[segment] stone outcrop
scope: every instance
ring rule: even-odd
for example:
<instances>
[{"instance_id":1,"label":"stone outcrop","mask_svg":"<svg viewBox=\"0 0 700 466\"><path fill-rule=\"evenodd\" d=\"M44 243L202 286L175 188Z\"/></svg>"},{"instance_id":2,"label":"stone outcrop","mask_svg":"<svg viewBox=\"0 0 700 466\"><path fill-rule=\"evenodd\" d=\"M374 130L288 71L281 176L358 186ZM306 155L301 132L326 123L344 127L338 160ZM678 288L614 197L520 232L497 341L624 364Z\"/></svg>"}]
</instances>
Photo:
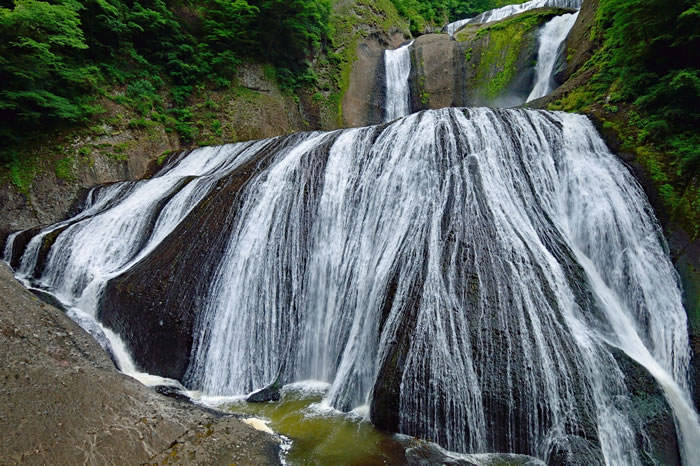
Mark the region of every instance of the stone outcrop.
<instances>
[{"instance_id":1,"label":"stone outcrop","mask_svg":"<svg viewBox=\"0 0 700 466\"><path fill-rule=\"evenodd\" d=\"M3 356L0 374L0 464L132 464L172 462L194 464L279 464L278 443L274 437L255 430L232 416L225 416L200 409L191 404L165 397L118 372L106 354L92 338L60 311L42 302L16 282L8 268L0 263L0 352Z\"/></svg>"},{"instance_id":2,"label":"stone outcrop","mask_svg":"<svg viewBox=\"0 0 700 466\"><path fill-rule=\"evenodd\" d=\"M103 295L98 316L103 323L121 335L127 344L137 363L145 371L184 381L194 341L198 314L202 311L212 278L225 250L238 209L242 187L255 175L266 168L276 152L286 145L293 145L298 139L296 135L274 139L251 160L223 178L207 197L201 201L175 229L152 253L121 275L109 281ZM317 167L324 167L329 145L334 141L331 137L325 145L318 146L310 156ZM321 178L319 173L311 169L307 176L316 183Z\"/></svg>"},{"instance_id":3,"label":"stone outcrop","mask_svg":"<svg viewBox=\"0 0 700 466\"><path fill-rule=\"evenodd\" d=\"M611 348L612 353L625 376L625 382L630 394L630 401L634 408L632 412L636 417L635 422L642 426L649 436L638 436L637 443L644 464L681 465L681 460L677 434L672 412L664 396L662 389L646 369L627 356L624 352L618 349Z\"/></svg>"},{"instance_id":4,"label":"stone outcrop","mask_svg":"<svg viewBox=\"0 0 700 466\"><path fill-rule=\"evenodd\" d=\"M215 268L223 252L232 227L232 218L240 189L256 172L264 167L267 160L259 158L243 166L232 175L222 180L207 198L201 202L169 236L171 240L162 242L153 253L121 275L108 282L100 307L99 318L104 324L118 332L127 343L139 366L147 372L157 373L173 379L183 379L188 365L195 332L196 313L202 308L201 300L205 298ZM175 285L174 280L181 281Z\"/></svg>"}]
</instances>

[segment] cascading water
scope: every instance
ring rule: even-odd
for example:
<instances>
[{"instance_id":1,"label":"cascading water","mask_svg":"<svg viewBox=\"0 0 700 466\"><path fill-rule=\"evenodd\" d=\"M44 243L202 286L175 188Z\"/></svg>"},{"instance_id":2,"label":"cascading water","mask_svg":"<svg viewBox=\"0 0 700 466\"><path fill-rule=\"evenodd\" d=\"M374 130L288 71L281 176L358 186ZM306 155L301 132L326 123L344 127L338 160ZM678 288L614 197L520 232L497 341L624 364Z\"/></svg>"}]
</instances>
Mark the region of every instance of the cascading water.
<instances>
[{"instance_id":1,"label":"cascading water","mask_svg":"<svg viewBox=\"0 0 700 466\"><path fill-rule=\"evenodd\" d=\"M384 121L387 122L406 115L410 114L410 100L409 77L411 69L411 64L410 51L413 40L411 42L393 50L385 50L384 54L385 74L385 108Z\"/></svg>"},{"instance_id":2,"label":"cascading water","mask_svg":"<svg viewBox=\"0 0 700 466\"><path fill-rule=\"evenodd\" d=\"M573 14L567 14L555 17L543 26L538 34L538 41L539 45L537 57L535 83L531 92L527 98L528 102L547 95L555 88L554 75L554 69L558 58L562 50L561 48L574 25L578 16L578 12Z\"/></svg>"},{"instance_id":3,"label":"cascading water","mask_svg":"<svg viewBox=\"0 0 700 466\"><path fill-rule=\"evenodd\" d=\"M284 381L315 379L331 383L325 402L344 411L368 403L371 419L380 426L431 440L451 450L468 453L504 451L533 455L549 463L563 463L569 457L585 457L588 464L643 464L646 452L638 439L647 437L635 416L616 348L647 369L660 384L674 412L686 464L693 464L700 437L697 415L688 401L689 345L680 288L661 234L642 191L583 116L528 110L447 109L416 113L388 125L294 136L196 151L167 167L152 180L98 188L80 215L42 231L27 246L17 275L79 307L104 306L121 287L105 288L105 280L127 280L131 291L155 272L142 266L174 240L195 241L216 226L196 223L206 205L226 205L220 230L228 232L221 247L207 243L205 260L215 262L204 296L198 296L190 365L184 380L189 386L212 395L244 394L272 381L280 372ZM150 286L160 316L138 315L138 320L175 318L180 327L193 306ZM187 287L205 264L195 262L169 286ZM232 202L216 202L228 194L224 179L246 176ZM137 308L145 297L137 294L121 297ZM149 355L134 354L138 362Z\"/></svg>"},{"instance_id":4,"label":"cascading water","mask_svg":"<svg viewBox=\"0 0 700 466\"><path fill-rule=\"evenodd\" d=\"M117 364L123 371L144 381L152 379L147 375L139 373L118 336L95 321L99 299L105 285L110 278L119 275L154 249L212 187L215 182L242 163L248 153L254 153L264 141L251 145L245 144L201 149L194 151L182 160L164 167L157 176L148 181L117 183L93 189L89 192L82 211L74 217L44 229L29 241L16 269L16 275L25 285L51 291L67 308L72 318L97 338L116 359ZM8 238L3 259L11 264L16 233ZM55 236L49 254L42 254L45 240Z\"/></svg>"},{"instance_id":5,"label":"cascading water","mask_svg":"<svg viewBox=\"0 0 700 466\"><path fill-rule=\"evenodd\" d=\"M576 9L581 8L582 0L532 0L524 3L509 5L484 12L472 18L465 19L450 23L444 29L451 37L462 27L467 24L486 23L501 20L533 9L547 7L554 7Z\"/></svg>"}]
</instances>

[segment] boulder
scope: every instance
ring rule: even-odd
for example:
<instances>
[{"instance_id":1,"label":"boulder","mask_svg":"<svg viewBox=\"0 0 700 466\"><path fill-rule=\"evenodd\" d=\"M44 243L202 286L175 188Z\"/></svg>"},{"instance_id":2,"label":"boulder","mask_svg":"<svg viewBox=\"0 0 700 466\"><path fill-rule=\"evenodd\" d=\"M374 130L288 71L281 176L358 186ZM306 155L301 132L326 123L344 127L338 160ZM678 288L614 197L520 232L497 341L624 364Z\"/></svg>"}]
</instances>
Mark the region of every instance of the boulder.
<instances>
[{"instance_id":1,"label":"boulder","mask_svg":"<svg viewBox=\"0 0 700 466\"><path fill-rule=\"evenodd\" d=\"M167 463L208 464L279 464L279 443L275 437L255 430L233 416L201 409L192 404L163 397L131 378L118 372L106 354L91 337L61 311L39 300L16 281L7 267L0 262L0 352L3 358L0 371L0 464L163 464Z\"/></svg>"}]
</instances>

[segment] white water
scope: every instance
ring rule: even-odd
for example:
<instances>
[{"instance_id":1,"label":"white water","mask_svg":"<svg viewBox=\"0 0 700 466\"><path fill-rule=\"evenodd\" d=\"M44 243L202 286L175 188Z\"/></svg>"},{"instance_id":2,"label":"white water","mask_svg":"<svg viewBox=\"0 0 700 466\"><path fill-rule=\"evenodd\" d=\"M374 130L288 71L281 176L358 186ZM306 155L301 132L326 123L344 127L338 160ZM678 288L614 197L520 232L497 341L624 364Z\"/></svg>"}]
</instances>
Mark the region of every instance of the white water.
<instances>
[{"instance_id":1,"label":"white water","mask_svg":"<svg viewBox=\"0 0 700 466\"><path fill-rule=\"evenodd\" d=\"M554 78L554 68L562 46L575 23L578 16L578 12L573 14L567 14L555 17L543 26L538 34L538 48L535 83L531 92L527 98L527 102L547 95L554 90L555 85Z\"/></svg>"},{"instance_id":2,"label":"white water","mask_svg":"<svg viewBox=\"0 0 700 466\"><path fill-rule=\"evenodd\" d=\"M15 240L17 236L21 231L17 231L9 234L6 240L4 249L3 250L3 257L2 257L4 261L9 263L11 259Z\"/></svg>"},{"instance_id":3,"label":"white water","mask_svg":"<svg viewBox=\"0 0 700 466\"><path fill-rule=\"evenodd\" d=\"M384 121L391 121L395 119L410 114L410 91L408 81L411 69L411 64L410 51L413 40L411 42L394 50L385 50L384 54L385 74L385 108Z\"/></svg>"},{"instance_id":4,"label":"white water","mask_svg":"<svg viewBox=\"0 0 700 466\"><path fill-rule=\"evenodd\" d=\"M555 7L577 9L581 8L582 0L532 0L524 3L509 5L500 8L489 10L474 17L461 20L446 25L444 30L452 37L461 27L467 24L486 23L501 20L517 14L537 8L550 7Z\"/></svg>"},{"instance_id":5,"label":"white water","mask_svg":"<svg viewBox=\"0 0 700 466\"><path fill-rule=\"evenodd\" d=\"M270 164L243 188L232 231L201 310L187 383L211 400L243 395L272 381L281 370L285 382L314 379L331 385L321 406L364 414L372 406L377 380L392 375L384 369L402 356L397 382L399 429L459 452L525 451L546 461L555 449L577 452L573 437L591 421L607 464L639 464L638 427L632 418L624 376L606 345L619 347L657 379L675 413L687 465L694 462L700 429L688 396L689 345L679 284L658 227L642 191L583 116L524 110L446 109L410 115L387 126L298 135L280 149ZM198 150L150 181L115 186L97 193L89 206L56 238L43 274L33 279L37 248L28 246L19 275L93 314L105 280L122 272L164 240L219 179L264 149L270 141ZM184 175L198 176L183 186Z\"/></svg>"},{"instance_id":6,"label":"white water","mask_svg":"<svg viewBox=\"0 0 700 466\"><path fill-rule=\"evenodd\" d=\"M29 242L16 272L16 277L27 286L50 291L68 310L71 317L89 332L93 334L112 355L121 371L148 385L165 384L172 385L180 382L140 372L131 358L124 342L113 332L96 321L97 307L103 289L109 279L122 273L154 249L178 224L212 187L221 178L247 160L247 156L258 151L267 141L199 149L194 151L178 163L165 167L151 180L136 182L115 183L106 187L93 189L88 195L84 210L74 217L44 229ZM66 228L57 237L47 258L43 274L35 278L39 249L45 236L61 228ZM9 261L12 243L8 240L4 260ZM195 178L184 185L188 177Z\"/></svg>"}]
</instances>

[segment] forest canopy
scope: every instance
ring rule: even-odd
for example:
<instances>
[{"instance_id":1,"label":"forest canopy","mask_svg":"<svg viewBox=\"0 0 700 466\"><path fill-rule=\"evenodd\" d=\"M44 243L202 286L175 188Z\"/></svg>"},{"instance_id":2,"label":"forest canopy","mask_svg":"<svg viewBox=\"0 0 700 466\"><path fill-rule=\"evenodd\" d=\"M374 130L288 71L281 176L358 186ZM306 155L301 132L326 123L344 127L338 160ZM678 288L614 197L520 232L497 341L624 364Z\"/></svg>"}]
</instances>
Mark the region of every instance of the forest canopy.
<instances>
[{"instance_id":1,"label":"forest canopy","mask_svg":"<svg viewBox=\"0 0 700 466\"><path fill-rule=\"evenodd\" d=\"M206 81L222 87L228 85L238 64L246 58L273 64L281 84L293 88L312 79L308 67L308 58L321 48L329 35L330 0L206 0L202 2L155 0L62 0L56 1L17 0L0 2L0 81L4 84L0 93L0 118L4 123L0 130L3 145L11 144L22 132L19 128L40 128L87 120L98 110L92 103L103 86L132 83L127 93L146 102L159 99L155 90L167 82L175 101L181 105L195 84Z\"/></svg>"}]
</instances>

